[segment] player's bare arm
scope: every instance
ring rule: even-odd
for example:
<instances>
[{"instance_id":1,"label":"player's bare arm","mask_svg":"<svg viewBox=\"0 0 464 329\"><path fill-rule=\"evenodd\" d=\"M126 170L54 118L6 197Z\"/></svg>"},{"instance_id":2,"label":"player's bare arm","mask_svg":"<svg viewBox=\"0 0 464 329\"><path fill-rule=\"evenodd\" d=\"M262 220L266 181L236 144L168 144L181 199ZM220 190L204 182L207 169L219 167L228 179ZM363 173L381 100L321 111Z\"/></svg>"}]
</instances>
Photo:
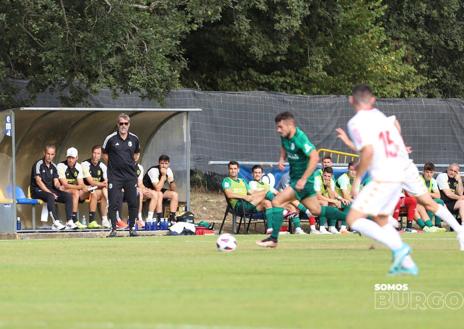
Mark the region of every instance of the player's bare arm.
<instances>
[{"instance_id":1,"label":"player's bare arm","mask_svg":"<svg viewBox=\"0 0 464 329\"><path fill-rule=\"evenodd\" d=\"M280 155L278 165L279 168L282 172L285 168L285 163L287 155L285 150L282 146L280 149Z\"/></svg>"},{"instance_id":2,"label":"player's bare arm","mask_svg":"<svg viewBox=\"0 0 464 329\"><path fill-rule=\"evenodd\" d=\"M366 145L361 149L360 154L360 158L359 162L357 166L357 174L352 186L352 193L353 197L356 197L361 181L362 177L363 177L372 161L374 153L372 145Z\"/></svg>"}]
</instances>

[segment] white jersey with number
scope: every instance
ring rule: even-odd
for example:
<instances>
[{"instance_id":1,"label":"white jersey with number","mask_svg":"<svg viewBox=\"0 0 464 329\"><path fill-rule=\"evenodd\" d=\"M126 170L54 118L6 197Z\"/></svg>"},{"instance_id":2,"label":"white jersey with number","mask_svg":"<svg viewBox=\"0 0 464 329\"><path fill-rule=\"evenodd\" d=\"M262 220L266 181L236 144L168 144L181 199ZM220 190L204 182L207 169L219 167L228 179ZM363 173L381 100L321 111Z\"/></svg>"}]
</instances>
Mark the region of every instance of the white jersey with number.
<instances>
[{"instance_id":1,"label":"white jersey with number","mask_svg":"<svg viewBox=\"0 0 464 329\"><path fill-rule=\"evenodd\" d=\"M402 182L405 178L405 170L412 162L409 158L404 142L400 133L395 125L396 117L394 116L388 117L377 109L370 110L360 110L348 123L348 128L349 134L358 152L364 147L371 144L373 148L373 159L368 169L372 179L381 182Z\"/></svg>"}]
</instances>

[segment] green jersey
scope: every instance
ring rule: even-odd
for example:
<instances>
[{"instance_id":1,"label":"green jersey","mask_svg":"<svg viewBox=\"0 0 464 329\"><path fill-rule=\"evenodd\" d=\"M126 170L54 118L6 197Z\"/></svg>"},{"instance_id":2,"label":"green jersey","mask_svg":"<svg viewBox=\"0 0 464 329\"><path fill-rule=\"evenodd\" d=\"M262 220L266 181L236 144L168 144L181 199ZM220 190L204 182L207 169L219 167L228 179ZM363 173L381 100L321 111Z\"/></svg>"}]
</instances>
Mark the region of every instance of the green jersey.
<instances>
[{"instance_id":1,"label":"green jersey","mask_svg":"<svg viewBox=\"0 0 464 329\"><path fill-rule=\"evenodd\" d=\"M312 151L315 150L315 146L311 142L303 131L297 127L294 136L290 139L281 137L281 146L285 149L290 167L290 182L295 182L299 180L303 175L307 167L309 160L309 156ZM311 177L315 174L313 173Z\"/></svg>"},{"instance_id":2,"label":"green jersey","mask_svg":"<svg viewBox=\"0 0 464 329\"><path fill-rule=\"evenodd\" d=\"M230 189L232 193L243 195L247 195L249 190L250 189L248 184L245 180L238 178L235 180L229 177L225 177L222 182L222 189L225 190ZM234 208L238 201L237 199L231 199L230 202Z\"/></svg>"}]
</instances>

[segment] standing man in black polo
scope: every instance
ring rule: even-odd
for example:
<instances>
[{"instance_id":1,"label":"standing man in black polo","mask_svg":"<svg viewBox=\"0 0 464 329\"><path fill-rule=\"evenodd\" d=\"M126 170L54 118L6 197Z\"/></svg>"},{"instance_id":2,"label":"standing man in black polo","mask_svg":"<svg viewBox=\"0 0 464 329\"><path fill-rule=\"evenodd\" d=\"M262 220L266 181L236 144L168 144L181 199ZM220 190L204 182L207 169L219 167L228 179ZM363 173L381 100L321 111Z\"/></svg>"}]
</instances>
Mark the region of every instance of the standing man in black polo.
<instances>
[{"instance_id":1,"label":"standing man in black polo","mask_svg":"<svg viewBox=\"0 0 464 329\"><path fill-rule=\"evenodd\" d=\"M108 135L104 141L102 148L103 152L103 157L108 166L108 186L109 210L108 214L112 225L112 229L108 237L117 237L116 224L117 222L116 213L120 208L123 199L123 195L128 204L129 214L129 236L137 236L134 227L138 209L137 186L137 167L136 160L138 160L140 153L139 139L136 135L129 132L130 122L130 117L123 113L118 116L117 125L118 123L118 131Z\"/></svg>"},{"instance_id":2,"label":"standing man in black polo","mask_svg":"<svg viewBox=\"0 0 464 329\"><path fill-rule=\"evenodd\" d=\"M44 147L43 158L36 161L32 167L31 174L31 180L30 184L31 190L31 195L33 198L42 200L46 202L48 212L53 221L52 230L62 230L66 228L59 220L56 211L55 202L65 203L66 211L66 219L71 221L72 215L72 195L64 191L64 187L59 183L57 168L53 162L53 160L56 154L56 147L53 145L48 145Z\"/></svg>"}]
</instances>

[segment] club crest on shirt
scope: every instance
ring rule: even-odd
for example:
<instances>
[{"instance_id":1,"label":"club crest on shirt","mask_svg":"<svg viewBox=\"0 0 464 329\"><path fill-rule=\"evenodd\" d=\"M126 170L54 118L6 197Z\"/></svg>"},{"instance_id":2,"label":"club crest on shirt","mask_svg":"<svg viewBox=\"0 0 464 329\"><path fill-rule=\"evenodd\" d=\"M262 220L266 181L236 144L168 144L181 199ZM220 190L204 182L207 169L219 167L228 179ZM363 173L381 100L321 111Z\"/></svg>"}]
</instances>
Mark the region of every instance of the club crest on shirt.
<instances>
[{"instance_id":1,"label":"club crest on shirt","mask_svg":"<svg viewBox=\"0 0 464 329\"><path fill-rule=\"evenodd\" d=\"M295 144L293 143L290 144L290 149L293 150L295 150Z\"/></svg>"},{"instance_id":2,"label":"club crest on shirt","mask_svg":"<svg viewBox=\"0 0 464 329\"><path fill-rule=\"evenodd\" d=\"M117 142L116 141L115 146L119 146L119 143Z\"/></svg>"},{"instance_id":3,"label":"club crest on shirt","mask_svg":"<svg viewBox=\"0 0 464 329\"><path fill-rule=\"evenodd\" d=\"M132 147L132 142L130 140L128 143L129 148L130 147Z\"/></svg>"}]
</instances>

